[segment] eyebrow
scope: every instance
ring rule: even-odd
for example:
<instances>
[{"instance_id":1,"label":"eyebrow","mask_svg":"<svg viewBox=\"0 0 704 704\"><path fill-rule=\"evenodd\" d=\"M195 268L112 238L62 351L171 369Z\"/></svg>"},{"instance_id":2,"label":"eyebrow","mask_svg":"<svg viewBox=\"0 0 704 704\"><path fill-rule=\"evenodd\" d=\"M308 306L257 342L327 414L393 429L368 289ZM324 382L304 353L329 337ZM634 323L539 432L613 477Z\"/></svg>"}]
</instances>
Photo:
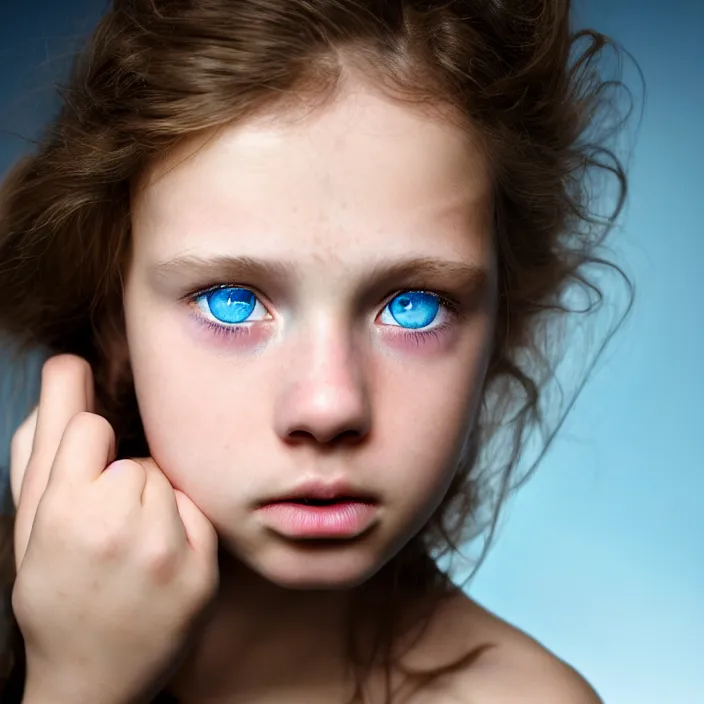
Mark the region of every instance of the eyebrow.
<instances>
[{"instance_id":1,"label":"eyebrow","mask_svg":"<svg viewBox=\"0 0 704 704\"><path fill-rule=\"evenodd\" d=\"M244 256L235 257L226 255L218 255L210 257L204 257L192 255L182 255L160 262L149 269L150 277L156 281L176 278L193 279L209 279L226 282L235 282L241 279L266 276L286 277L293 275L294 267L286 262L262 260Z\"/></svg>"},{"instance_id":2,"label":"eyebrow","mask_svg":"<svg viewBox=\"0 0 704 704\"><path fill-rule=\"evenodd\" d=\"M156 282L176 279L229 283L246 283L250 280L294 278L296 274L296 267L288 262L260 259L244 256L217 255L210 257L191 255L182 255L157 263L150 268L149 275ZM415 257L401 260L390 259L374 262L365 277L371 286L400 281L409 287L447 284L473 294L480 293L488 288L489 272L481 265L429 257Z\"/></svg>"},{"instance_id":3,"label":"eyebrow","mask_svg":"<svg viewBox=\"0 0 704 704\"><path fill-rule=\"evenodd\" d=\"M428 257L420 257L403 260L382 261L374 265L370 274L370 278L375 281L396 280L402 279L407 286L420 286L427 285L429 281L436 283L446 281L455 285L459 283L475 292L486 288L488 284L489 274L484 266L457 261L437 259Z\"/></svg>"}]
</instances>

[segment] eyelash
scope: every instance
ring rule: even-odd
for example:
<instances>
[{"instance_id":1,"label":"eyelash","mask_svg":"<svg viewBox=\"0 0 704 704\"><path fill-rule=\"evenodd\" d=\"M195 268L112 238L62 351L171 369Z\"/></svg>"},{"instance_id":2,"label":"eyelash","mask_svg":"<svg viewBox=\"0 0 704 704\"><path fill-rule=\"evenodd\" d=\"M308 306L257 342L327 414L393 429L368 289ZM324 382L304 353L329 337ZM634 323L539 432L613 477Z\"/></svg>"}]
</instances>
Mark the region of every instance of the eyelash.
<instances>
[{"instance_id":1,"label":"eyelash","mask_svg":"<svg viewBox=\"0 0 704 704\"><path fill-rule=\"evenodd\" d=\"M423 289L401 289L390 296L384 306L399 295L410 292L422 292L434 296L451 319L429 330L417 330L405 329L400 326L386 326L389 327L398 327L398 332L394 333L407 341L419 345L434 339L439 339L446 330L450 328L461 315L459 303L448 296L436 292ZM241 339L251 334L253 325L245 323L226 325L217 324L205 318L202 314L193 312L193 317L212 334L220 339L227 341L237 338ZM182 298L190 304L195 304L198 299L212 292L225 288L240 288L250 291L257 297L257 292L246 286L228 284L212 286L189 293Z\"/></svg>"}]
</instances>

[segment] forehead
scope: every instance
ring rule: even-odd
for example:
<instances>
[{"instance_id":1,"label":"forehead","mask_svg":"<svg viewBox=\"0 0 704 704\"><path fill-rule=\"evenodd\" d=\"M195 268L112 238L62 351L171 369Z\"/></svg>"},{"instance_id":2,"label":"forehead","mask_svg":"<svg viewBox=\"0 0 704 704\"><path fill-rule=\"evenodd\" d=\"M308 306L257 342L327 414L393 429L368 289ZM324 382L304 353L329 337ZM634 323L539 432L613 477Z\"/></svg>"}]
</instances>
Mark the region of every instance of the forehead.
<instances>
[{"instance_id":1,"label":"forehead","mask_svg":"<svg viewBox=\"0 0 704 704\"><path fill-rule=\"evenodd\" d=\"M413 105L395 101L363 85L354 85L338 95L334 101L312 109L262 115L191 139L147 171L134 198L135 236L140 247L179 250L207 242L221 249L223 237L238 233L279 233L291 245L290 233L298 234L297 245L312 244L317 248L339 247L339 238L392 242L392 233L420 233L428 238L430 228L485 230L491 226L492 187L487 161L474 134L451 121Z\"/></svg>"}]
</instances>

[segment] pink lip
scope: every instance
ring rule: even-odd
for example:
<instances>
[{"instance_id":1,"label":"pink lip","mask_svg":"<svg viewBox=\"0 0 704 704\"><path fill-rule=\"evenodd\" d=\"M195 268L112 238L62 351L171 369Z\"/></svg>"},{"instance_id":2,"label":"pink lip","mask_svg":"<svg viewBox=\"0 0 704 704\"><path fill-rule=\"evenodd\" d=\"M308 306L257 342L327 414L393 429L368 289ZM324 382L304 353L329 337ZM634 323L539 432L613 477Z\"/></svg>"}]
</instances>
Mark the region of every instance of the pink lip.
<instances>
[{"instance_id":1,"label":"pink lip","mask_svg":"<svg viewBox=\"0 0 704 704\"><path fill-rule=\"evenodd\" d=\"M308 505L294 501L283 501L267 504L258 509L259 516L265 525L282 535L291 538L353 538L365 532L375 521L378 509L374 504L354 499L343 499L338 502L327 505Z\"/></svg>"},{"instance_id":2,"label":"pink lip","mask_svg":"<svg viewBox=\"0 0 704 704\"><path fill-rule=\"evenodd\" d=\"M355 487L343 479L328 481L313 478L309 478L302 481L290 490L277 496L271 497L259 504L263 506L284 501L294 501L302 499L325 500L329 501L347 499L354 501L360 501L364 503L376 503L376 498L371 494Z\"/></svg>"}]
</instances>

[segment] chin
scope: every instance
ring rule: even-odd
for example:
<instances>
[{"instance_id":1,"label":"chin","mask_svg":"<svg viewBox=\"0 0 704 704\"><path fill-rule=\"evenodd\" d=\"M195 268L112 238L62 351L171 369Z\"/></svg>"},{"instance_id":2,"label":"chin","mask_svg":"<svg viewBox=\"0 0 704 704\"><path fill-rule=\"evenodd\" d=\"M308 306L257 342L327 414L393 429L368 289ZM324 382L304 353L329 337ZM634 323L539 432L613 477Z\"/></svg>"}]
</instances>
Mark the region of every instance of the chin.
<instances>
[{"instance_id":1,"label":"chin","mask_svg":"<svg viewBox=\"0 0 704 704\"><path fill-rule=\"evenodd\" d=\"M383 565L383 560L377 559L358 544L341 541L300 542L293 543L270 550L266 555L260 555L254 560L247 560L248 566L266 580L283 588L294 590L349 590L361 585L375 575Z\"/></svg>"}]
</instances>

